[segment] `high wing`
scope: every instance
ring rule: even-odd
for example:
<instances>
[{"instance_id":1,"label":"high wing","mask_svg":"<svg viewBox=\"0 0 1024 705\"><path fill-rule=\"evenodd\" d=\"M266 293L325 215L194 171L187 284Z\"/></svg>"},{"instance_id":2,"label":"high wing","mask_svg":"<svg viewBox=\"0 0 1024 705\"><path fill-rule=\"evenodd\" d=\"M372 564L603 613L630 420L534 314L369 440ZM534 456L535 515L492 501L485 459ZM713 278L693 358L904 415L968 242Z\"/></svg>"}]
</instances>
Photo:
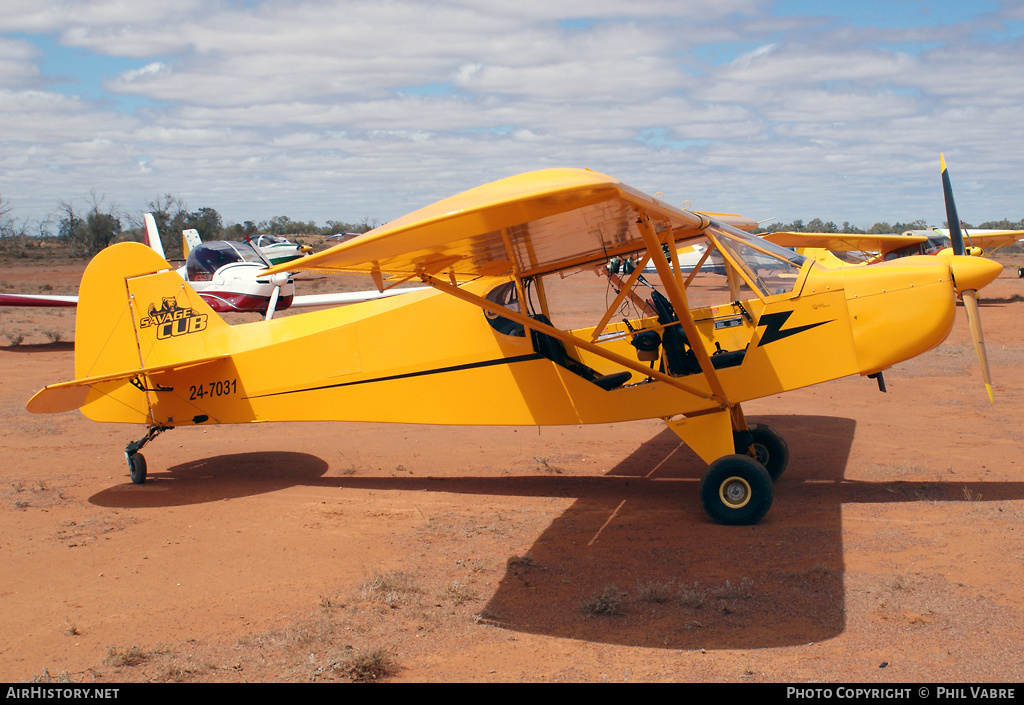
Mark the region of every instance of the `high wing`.
<instances>
[{"instance_id":1,"label":"high wing","mask_svg":"<svg viewBox=\"0 0 1024 705\"><path fill-rule=\"evenodd\" d=\"M78 300L78 296L45 295L0 294L0 306L46 307L73 307L77 306Z\"/></svg>"},{"instance_id":2,"label":"high wing","mask_svg":"<svg viewBox=\"0 0 1024 705\"><path fill-rule=\"evenodd\" d=\"M294 308L341 305L364 302L425 289L425 287L392 288L384 292L372 291L363 291L343 292L327 294L318 294L295 296L289 308Z\"/></svg>"},{"instance_id":3,"label":"high wing","mask_svg":"<svg viewBox=\"0 0 1024 705\"><path fill-rule=\"evenodd\" d=\"M908 245L923 243L928 239L928 235L910 234L864 234L792 232L780 231L759 235L764 239L783 247L806 248L818 248L839 251L881 252Z\"/></svg>"},{"instance_id":4,"label":"high wing","mask_svg":"<svg viewBox=\"0 0 1024 705\"><path fill-rule=\"evenodd\" d=\"M268 273L288 271L336 271L370 274L382 291L384 273L401 281L424 274L445 276L454 281L484 276L533 277L647 249L638 222L642 211L650 217L657 231L671 230L675 239L700 233L711 221L706 215L683 210L634 189L609 176L583 169L553 169L526 173L481 186L443 200L373 230L360 237L308 257L271 268Z\"/></svg>"},{"instance_id":5,"label":"high wing","mask_svg":"<svg viewBox=\"0 0 1024 705\"><path fill-rule=\"evenodd\" d=\"M974 246L983 248L987 254L1004 246L1011 245L1018 241L1024 240L1024 230L974 230L964 228L963 233L965 244L969 247ZM949 230L936 228L933 232L949 238ZM911 231L916 235L920 231Z\"/></svg>"},{"instance_id":6,"label":"high wing","mask_svg":"<svg viewBox=\"0 0 1024 705\"><path fill-rule=\"evenodd\" d=\"M762 238L784 247L803 248L836 252L850 252L871 253L879 259L888 259L897 251L903 254L919 254L912 246L925 244L920 252L926 254L934 254L943 249L950 247L949 230L936 228L929 230L917 230L907 231L902 234L858 234L836 233L777 232L762 234ZM989 254L997 249L1010 245L1024 237L1024 230L965 230L963 236L968 247L976 247Z\"/></svg>"},{"instance_id":7,"label":"high wing","mask_svg":"<svg viewBox=\"0 0 1024 705\"><path fill-rule=\"evenodd\" d=\"M384 297L402 294L423 289L423 287L408 287L410 288L392 289L382 293L374 290L295 296L292 301L290 308L295 308L342 305L374 300ZM76 307L78 303L78 296L65 296L55 295L51 296L11 294L0 294L0 306L45 307Z\"/></svg>"},{"instance_id":8,"label":"high wing","mask_svg":"<svg viewBox=\"0 0 1024 705\"><path fill-rule=\"evenodd\" d=\"M709 353L698 345L695 350L696 362L711 391L705 392L688 383L596 344L603 329L655 251L658 269L681 328L694 341L699 335L687 304L684 281L670 269L664 251L675 261L678 241L705 237L710 226L729 238L721 228L731 229L754 249L758 245L738 229L700 213L679 209L603 174L583 169L553 169L526 173L481 186L433 204L321 253L268 269L268 273L311 270L369 274L382 292L385 288L384 276L396 284L416 278L439 290L477 306L493 315L504 317L536 333L581 350L702 399L712 409L725 410L729 404ZM545 319L511 310L457 285L476 278L511 277L522 292L527 281L606 262L610 258L648 252L609 308L589 341L553 326ZM779 250L773 244L761 242L766 250ZM739 216L725 216L734 222L747 221Z\"/></svg>"}]
</instances>

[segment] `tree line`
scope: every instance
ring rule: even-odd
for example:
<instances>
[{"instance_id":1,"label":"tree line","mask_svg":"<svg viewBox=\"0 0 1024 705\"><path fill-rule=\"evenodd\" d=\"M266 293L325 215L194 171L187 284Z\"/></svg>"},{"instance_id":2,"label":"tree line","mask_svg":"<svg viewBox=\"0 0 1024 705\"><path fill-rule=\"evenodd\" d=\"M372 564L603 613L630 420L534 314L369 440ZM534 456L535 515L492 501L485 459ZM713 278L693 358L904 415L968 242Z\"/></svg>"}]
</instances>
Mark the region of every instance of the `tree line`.
<instances>
[{"instance_id":1,"label":"tree line","mask_svg":"<svg viewBox=\"0 0 1024 705\"><path fill-rule=\"evenodd\" d=\"M119 240L142 241L144 232L142 213L130 214L93 192L81 202L60 201L56 212L39 221L18 221L12 217L12 204L0 194L0 250L9 255L26 256L43 245L55 241L72 257L89 257ZM357 223L329 220L322 227L311 221L296 221L284 215L260 221L247 220L241 223L225 223L220 213L210 206L191 210L180 197L167 194L148 202L143 212L153 213L166 253L182 252L182 230L196 229L202 240L241 240L248 236L267 234L293 238L305 236L327 236L347 232L364 233L380 224L368 217ZM899 233L929 228L924 220L891 223L879 221L865 231L845 222L840 226L831 221L815 218L805 223L799 219L789 223L778 223L756 229L754 233L786 232L811 232L865 234ZM966 224L966 228L1024 230L1024 220L1003 220L983 222L976 226ZM1024 251L1018 244L1006 249L1012 251Z\"/></svg>"},{"instance_id":2,"label":"tree line","mask_svg":"<svg viewBox=\"0 0 1024 705\"><path fill-rule=\"evenodd\" d=\"M70 257L89 257L113 243L123 241L142 241L144 234L143 212L153 214L166 253L182 252L182 230L196 229L202 240L239 240L259 234L270 234L284 237L333 235L348 232L364 233L380 223L369 218L355 223L329 219L323 227L312 221L296 221L284 215L260 221L247 220L242 223L225 223L220 213L212 207L202 207L192 211L180 197L167 194L148 202L141 213L129 213L92 192L90 197L80 202L60 200L56 212L36 221L19 221L12 217L13 206L0 193L0 250L16 256L26 256L45 244L58 243Z\"/></svg>"},{"instance_id":3,"label":"tree line","mask_svg":"<svg viewBox=\"0 0 1024 705\"><path fill-rule=\"evenodd\" d=\"M833 221L823 221L819 218L815 218L805 224L802 220L795 220L790 223L780 223L757 229L754 233L791 232L858 234L900 234L912 230L924 230L929 228L925 220L921 219L906 223L898 221L892 224L885 222L877 222L868 229L864 230L854 227L848 222L844 222L842 226L837 226ZM1013 221L1004 219L996 221L987 221L975 226L963 222L963 227L969 230L973 228L979 229L1024 230L1024 219ZM944 228L948 224L942 223Z\"/></svg>"}]
</instances>

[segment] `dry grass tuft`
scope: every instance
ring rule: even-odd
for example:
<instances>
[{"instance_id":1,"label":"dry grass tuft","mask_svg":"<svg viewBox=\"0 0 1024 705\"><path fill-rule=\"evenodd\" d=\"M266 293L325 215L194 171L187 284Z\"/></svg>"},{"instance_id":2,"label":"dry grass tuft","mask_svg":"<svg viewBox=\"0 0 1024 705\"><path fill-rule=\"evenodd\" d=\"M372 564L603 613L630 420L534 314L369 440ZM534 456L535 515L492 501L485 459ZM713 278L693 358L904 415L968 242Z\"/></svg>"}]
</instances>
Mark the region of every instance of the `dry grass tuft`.
<instances>
[{"instance_id":1,"label":"dry grass tuft","mask_svg":"<svg viewBox=\"0 0 1024 705\"><path fill-rule=\"evenodd\" d=\"M417 585L414 578L411 574L400 571L390 571L386 573L375 573L363 583L360 589L362 598L382 603L393 609L397 608L407 601L409 597L422 591Z\"/></svg>"},{"instance_id":2,"label":"dry grass tuft","mask_svg":"<svg viewBox=\"0 0 1024 705\"><path fill-rule=\"evenodd\" d=\"M107 656L104 660L105 664L116 667L132 667L140 664L148 660L151 655L140 647L136 646L132 646L122 650L117 647L112 646L108 648Z\"/></svg>"},{"instance_id":3,"label":"dry grass tuft","mask_svg":"<svg viewBox=\"0 0 1024 705\"><path fill-rule=\"evenodd\" d=\"M615 585L608 585L600 593L590 598L583 600L580 605L580 610L588 615L595 616L599 615L610 616L614 616L623 614L623 604L624 595Z\"/></svg>"},{"instance_id":4,"label":"dry grass tuft","mask_svg":"<svg viewBox=\"0 0 1024 705\"><path fill-rule=\"evenodd\" d=\"M371 647L365 650L347 646L341 657L331 662L329 666L331 670L356 682L365 682L377 680L394 675L397 671L397 665L390 649L383 647Z\"/></svg>"}]
</instances>

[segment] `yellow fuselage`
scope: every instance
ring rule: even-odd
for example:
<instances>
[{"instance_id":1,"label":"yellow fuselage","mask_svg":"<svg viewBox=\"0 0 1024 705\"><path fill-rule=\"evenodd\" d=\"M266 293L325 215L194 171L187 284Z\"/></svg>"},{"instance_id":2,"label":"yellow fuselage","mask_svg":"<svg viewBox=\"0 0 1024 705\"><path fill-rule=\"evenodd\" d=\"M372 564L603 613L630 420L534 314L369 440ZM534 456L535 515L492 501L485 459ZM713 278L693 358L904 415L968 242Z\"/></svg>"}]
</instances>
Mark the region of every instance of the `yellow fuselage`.
<instances>
[{"instance_id":1,"label":"yellow fuselage","mask_svg":"<svg viewBox=\"0 0 1024 705\"><path fill-rule=\"evenodd\" d=\"M512 425L599 423L692 414L715 408L705 376L699 373L680 378L702 394L692 394L660 381L645 382L637 372L625 386L608 391L535 352L530 337L505 336L492 328L480 308L437 291L418 291L386 299L234 326L227 325L170 271L162 271L150 257L137 277L110 281L117 255L100 255L82 282L78 331L92 331L76 350L77 378L129 368L164 368L131 385L122 379L90 391L82 412L97 421L174 425L268 421L382 421L431 424ZM853 374L871 374L931 349L945 339L952 327L956 298L949 262L933 257L910 257L875 266L830 270L807 260L791 293L691 311L707 352L746 350L741 363L717 371L728 402L734 404ZM597 344L636 360L625 323L609 326ZM588 351L568 351L600 374L620 372L622 368ZM483 278L463 286L481 296L504 280ZM175 313L159 313L160 301L177 296ZM593 329L570 331L587 341ZM109 309L100 323L96 310L101 304ZM631 321L635 328L653 324L652 320Z\"/></svg>"}]
</instances>

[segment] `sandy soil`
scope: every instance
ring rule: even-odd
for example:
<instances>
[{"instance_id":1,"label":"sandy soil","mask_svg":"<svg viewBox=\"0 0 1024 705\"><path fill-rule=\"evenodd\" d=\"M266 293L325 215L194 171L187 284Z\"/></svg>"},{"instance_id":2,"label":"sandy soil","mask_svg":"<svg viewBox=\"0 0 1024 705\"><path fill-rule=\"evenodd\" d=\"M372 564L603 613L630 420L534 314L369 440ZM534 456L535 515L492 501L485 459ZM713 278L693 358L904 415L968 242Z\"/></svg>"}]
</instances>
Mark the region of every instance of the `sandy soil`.
<instances>
[{"instance_id":1,"label":"sandy soil","mask_svg":"<svg viewBox=\"0 0 1024 705\"><path fill-rule=\"evenodd\" d=\"M93 424L77 413L29 416L24 403L41 386L73 376L73 310L0 309L0 556L0 682L63 677L75 681L296 681L377 678L396 681L698 681L1019 682L1024 678L1024 458L1024 296L1018 258L984 294L982 310L997 404L985 397L963 314L941 348L887 372L887 395L868 379L850 378L747 404L747 417L775 425L787 438L793 457L767 517L757 527L721 527L705 518L696 492L703 464L657 421L570 428L446 428L366 424L290 424L176 429L147 446L150 482L131 485L122 453L125 443L142 435L139 427ZM3 268L6 290L73 292L83 265L14 265Z\"/></svg>"}]
</instances>

